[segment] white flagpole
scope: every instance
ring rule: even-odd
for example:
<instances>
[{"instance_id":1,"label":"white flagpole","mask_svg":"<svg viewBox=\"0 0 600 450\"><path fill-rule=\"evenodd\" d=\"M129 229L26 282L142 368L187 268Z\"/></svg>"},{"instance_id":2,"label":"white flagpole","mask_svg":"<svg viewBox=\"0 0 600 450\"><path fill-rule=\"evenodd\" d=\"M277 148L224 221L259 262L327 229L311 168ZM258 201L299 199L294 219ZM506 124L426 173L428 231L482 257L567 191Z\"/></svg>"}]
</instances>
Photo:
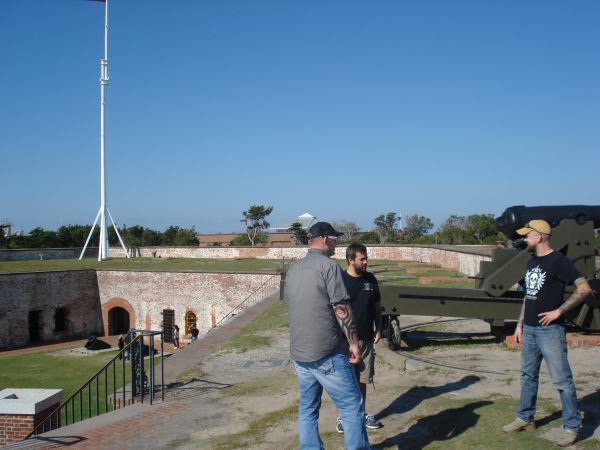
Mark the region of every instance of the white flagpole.
<instances>
[{"instance_id":1,"label":"white flagpole","mask_svg":"<svg viewBox=\"0 0 600 450\"><path fill-rule=\"evenodd\" d=\"M105 0L105 18L104 41L104 58L100 60L100 159L100 207L99 216L96 220L100 219L100 234L98 256L98 262L107 259L109 255L109 249L107 219L107 215L108 211L106 201L106 183L105 160L105 91L109 81L108 70L108 8L109 0ZM117 227L111 217L112 222L122 247L127 258L129 258L129 253L120 237ZM88 238L79 259L83 258L89 242L89 236ZM96 223L95 222L90 232L90 238Z\"/></svg>"}]
</instances>

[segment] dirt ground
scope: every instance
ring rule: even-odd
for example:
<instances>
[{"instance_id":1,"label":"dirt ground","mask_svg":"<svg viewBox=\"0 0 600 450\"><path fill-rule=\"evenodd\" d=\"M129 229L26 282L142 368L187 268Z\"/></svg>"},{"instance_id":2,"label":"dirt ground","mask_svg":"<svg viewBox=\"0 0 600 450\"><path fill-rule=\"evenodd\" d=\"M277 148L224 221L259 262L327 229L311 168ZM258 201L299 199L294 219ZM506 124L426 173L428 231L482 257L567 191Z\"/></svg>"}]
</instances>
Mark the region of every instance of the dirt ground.
<instances>
[{"instance_id":1,"label":"dirt ground","mask_svg":"<svg viewBox=\"0 0 600 450\"><path fill-rule=\"evenodd\" d=\"M510 350L489 334L489 325L476 319L431 325L408 334L402 349L409 358L390 351L383 343L377 345L375 386L368 386L367 411L377 416L384 425L383 429L368 432L373 448L458 449L537 449L549 448L560 433L560 401L543 366L539 395L536 431L506 435L500 430L503 424L513 420L519 393L519 352ZM242 352L217 352L208 357L180 390L180 395L189 392L190 411L185 411L170 425L171 433L153 444L156 448L251 449L290 449L298 447L296 424L297 389L293 365L289 360L288 336L286 331L270 332L274 343L270 347ZM598 348L576 348L569 352L584 418L584 428L574 449L600 449L600 404ZM326 449L343 449L343 437L335 432L335 409L328 397L324 395L320 421L320 430ZM404 316L401 325L444 319Z\"/></svg>"}]
</instances>

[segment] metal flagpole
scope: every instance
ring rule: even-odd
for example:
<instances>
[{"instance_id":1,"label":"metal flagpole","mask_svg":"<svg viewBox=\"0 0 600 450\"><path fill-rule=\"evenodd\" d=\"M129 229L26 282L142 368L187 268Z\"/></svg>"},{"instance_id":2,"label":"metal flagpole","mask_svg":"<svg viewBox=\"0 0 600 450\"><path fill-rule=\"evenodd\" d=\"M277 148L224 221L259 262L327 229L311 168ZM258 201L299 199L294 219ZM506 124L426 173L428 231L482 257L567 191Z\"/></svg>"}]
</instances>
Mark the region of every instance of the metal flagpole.
<instances>
[{"instance_id":1,"label":"metal flagpole","mask_svg":"<svg viewBox=\"0 0 600 450\"><path fill-rule=\"evenodd\" d=\"M83 258L96 224L99 220L100 233L98 255L98 262L108 258L109 252L108 232L107 223L107 215L109 216L127 258L129 258L129 253L122 240L116 225L112 219L108 210L106 202L106 185L105 162L105 90L109 80L108 71L108 8L109 0L105 0L105 18L104 41L104 58L100 60L100 209L93 225L91 229L79 259Z\"/></svg>"}]
</instances>

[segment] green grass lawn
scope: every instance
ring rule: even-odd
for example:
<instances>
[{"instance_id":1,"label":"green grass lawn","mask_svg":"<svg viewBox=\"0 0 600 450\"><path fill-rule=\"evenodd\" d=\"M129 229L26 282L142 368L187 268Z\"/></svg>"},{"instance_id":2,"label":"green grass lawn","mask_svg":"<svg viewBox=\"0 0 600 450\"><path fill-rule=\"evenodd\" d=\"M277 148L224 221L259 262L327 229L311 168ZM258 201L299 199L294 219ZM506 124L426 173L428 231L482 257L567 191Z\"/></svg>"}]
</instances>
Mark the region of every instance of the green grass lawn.
<instances>
[{"instance_id":1,"label":"green grass lawn","mask_svg":"<svg viewBox=\"0 0 600 450\"><path fill-rule=\"evenodd\" d=\"M43 271L96 269L115 270L167 271L236 272L275 272L280 270L283 260L247 259L231 260L221 259L175 258L171 259L165 258L114 258L104 261L98 261L93 258L86 258L82 260L74 259L62 259L26 261L0 261L0 273L30 272Z\"/></svg>"},{"instance_id":2,"label":"green grass lawn","mask_svg":"<svg viewBox=\"0 0 600 450\"><path fill-rule=\"evenodd\" d=\"M63 401L67 400L70 396L78 391L84 384L116 355L117 351L111 351L89 356L54 356L42 352L16 356L0 357L0 389L11 388L32 388L63 389ZM131 381L131 368L130 363L117 360L115 365L109 365L106 371L101 372L96 391L96 382L91 383L91 390L87 387L83 390L81 396L77 395L73 401L69 403L68 410L69 421L65 421L65 410L62 411L61 420L63 424L72 423L74 417L75 421L113 410L112 404L108 404L108 399L115 392L119 393L123 385L128 385ZM155 357L156 376L160 377L160 359ZM144 362L146 372L149 376L149 360Z\"/></svg>"}]
</instances>

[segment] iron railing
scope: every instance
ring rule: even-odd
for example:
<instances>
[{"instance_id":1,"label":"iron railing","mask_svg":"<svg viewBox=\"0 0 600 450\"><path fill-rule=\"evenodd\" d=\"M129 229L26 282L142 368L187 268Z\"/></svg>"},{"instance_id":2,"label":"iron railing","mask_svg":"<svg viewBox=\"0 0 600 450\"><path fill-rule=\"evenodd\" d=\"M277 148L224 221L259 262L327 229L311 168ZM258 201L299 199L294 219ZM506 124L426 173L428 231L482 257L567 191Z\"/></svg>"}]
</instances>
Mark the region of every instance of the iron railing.
<instances>
[{"instance_id":1,"label":"iron railing","mask_svg":"<svg viewBox=\"0 0 600 450\"><path fill-rule=\"evenodd\" d=\"M49 431L78 422L131 405L137 401L143 403L145 398L149 399L151 405L155 399L157 388L160 388L160 400L164 401L164 380L163 335L162 331L138 330L133 329L129 331L132 337L130 342L73 394L54 410L47 415L27 438ZM155 336L160 336L160 378L156 381L155 354ZM148 374L144 368L145 340L147 341L149 360Z\"/></svg>"},{"instance_id":2,"label":"iron railing","mask_svg":"<svg viewBox=\"0 0 600 450\"><path fill-rule=\"evenodd\" d=\"M254 291L238 304L212 327L208 332L219 326L243 310L257 303L269 295L280 289L280 283L281 275L277 274L270 277Z\"/></svg>"}]
</instances>

